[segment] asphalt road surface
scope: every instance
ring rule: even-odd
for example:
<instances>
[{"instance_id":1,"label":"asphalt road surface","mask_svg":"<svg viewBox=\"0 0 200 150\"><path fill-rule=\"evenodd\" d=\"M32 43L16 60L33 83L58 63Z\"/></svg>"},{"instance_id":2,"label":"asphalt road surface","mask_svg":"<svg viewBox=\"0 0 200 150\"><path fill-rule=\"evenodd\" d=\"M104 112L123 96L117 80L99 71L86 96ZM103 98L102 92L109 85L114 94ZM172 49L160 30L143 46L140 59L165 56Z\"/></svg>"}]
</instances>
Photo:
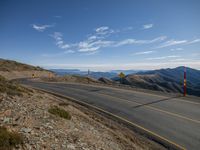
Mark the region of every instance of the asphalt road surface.
<instances>
[{"instance_id":1,"label":"asphalt road surface","mask_svg":"<svg viewBox=\"0 0 200 150\"><path fill-rule=\"evenodd\" d=\"M97 86L84 84L66 83L67 84L59 83L50 83L34 82L25 80L23 83L31 86L47 90L56 93L68 96L87 103L112 113L123 118L140 126L166 139L175 143L176 144L189 150L196 150L200 149L200 99L196 97L185 99L186 98L165 96L160 94L153 94L131 90L127 90L123 89L107 87L103 86Z\"/></svg>"}]
</instances>

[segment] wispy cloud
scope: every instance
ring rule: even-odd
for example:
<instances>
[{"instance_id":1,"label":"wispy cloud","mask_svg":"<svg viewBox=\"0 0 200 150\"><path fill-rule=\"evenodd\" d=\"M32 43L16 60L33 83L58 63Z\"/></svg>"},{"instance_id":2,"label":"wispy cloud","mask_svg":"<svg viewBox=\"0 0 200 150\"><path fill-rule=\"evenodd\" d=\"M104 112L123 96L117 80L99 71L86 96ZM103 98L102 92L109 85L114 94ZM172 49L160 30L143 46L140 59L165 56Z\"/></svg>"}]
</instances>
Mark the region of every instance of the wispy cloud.
<instances>
[{"instance_id":1,"label":"wispy cloud","mask_svg":"<svg viewBox=\"0 0 200 150\"><path fill-rule=\"evenodd\" d=\"M189 41L185 40L171 40L167 41L156 47L157 48L162 48L172 46L183 44L185 44Z\"/></svg>"},{"instance_id":2,"label":"wispy cloud","mask_svg":"<svg viewBox=\"0 0 200 150\"><path fill-rule=\"evenodd\" d=\"M56 41L56 45L60 48L62 49L66 49L70 48L70 45L69 44L65 44L62 37L63 37L62 33L58 32L54 32L54 34L49 36L53 37Z\"/></svg>"},{"instance_id":3,"label":"wispy cloud","mask_svg":"<svg viewBox=\"0 0 200 150\"><path fill-rule=\"evenodd\" d=\"M95 29L96 33L96 34L101 35L107 35L115 32L114 31L114 30L111 29L107 26L103 26L99 27Z\"/></svg>"},{"instance_id":4,"label":"wispy cloud","mask_svg":"<svg viewBox=\"0 0 200 150\"><path fill-rule=\"evenodd\" d=\"M87 39L87 40L79 42L78 46L79 50L78 51L82 52L95 51L101 49L99 48L112 47L117 47L126 45L141 44L150 44L156 42L162 41L167 38L164 36L158 37L151 40L141 40L131 39L127 39L119 41L114 41L98 39L96 36L92 36Z\"/></svg>"},{"instance_id":5,"label":"wispy cloud","mask_svg":"<svg viewBox=\"0 0 200 150\"><path fill-rule=\"evenodd\" d=\"M149 40L142 40L132 39L128 39L117 41L106 40L105 36L104 35L106 34L110 34L112 30L109 29L109 27L104 26L99 28L98 27L95 31L95 34L91 35L84 40L79 42L75 43L68 44L64 42L62 33L58 32L54 32L54 34L50 36L53 37L55 39L56 43L57 46L62 49L70 49L74 51L85 53L90 53L95 51L99 51L101 48L112 47L117 47L125 45L144 44L149 44L165 40L167 38L166 36L162 36ZM103 38L102 36L103 35Z\"/></svg>"},{"instance_id":6,"label":"wispy cloud","mask_svg":"<svg viewBox=\"0 0 200 150\"><path fill-rule=\"evenodd\" d=\"M55 26L53 25L38 25L34 24L32 25L33 29L34 29L40 32L43 32L44 31L48 28Z\"/></svg>"},{"instance_id":7,"label":"wispy cloud","mask_svg":"<svg viewBox=\"0 0 200 150\"><path fill-rule=\"evenodd\" d=\"M153 27L155 25L151 24L145 24L144 26L143 24L143 29L149 29Z\"/></svg>"},{"instance_id":8,"label":"wispy cloud","mask_svg":"<svg viewBox=\"0 0 200 150\"><path fill-rule=\"evenodd\" d=\"M195 39L189 42L187 43L190 44L196 43L200 42L200 39Z\"/></svg>"},{"instance_id":9,"label":"wispy cloud","mask_svg":"<svg viewBox=\"0 0 200 150\"><path fill-rule=\"evenodd\" d=\"M165 36L161 36L151 39L133 39L131 38L119 40L110 40L110 35L119 31L111 29L107 26L102 26L97 28L96 28L93 33L87 36L84 40L72 43L68 43L64 42L63 38L63 34L59 32L55 32L50 36L54 38L56 42L55 42L58 47L62 49L68 50L72 50L74 52L89 53L87 54L91 53L95 54L96 51L101 51L99 50L103 48L114 47L118 47L128 45L140 45L158 43L160 44L155 48L161 48L183 44L190 44L200 42L200 39L196 39L191 41L187 40L170 40L166 41L167 37ZM156 51L146 51L144 52L140 52L134 54L136 55L142 55L149 54L154 52ZM180 51L183 49L181 48L173 48L175 49L171 49L171 51ZM159 58L154 58L157 59L166 59L163 57L157 57ZM65 53L71 53L69 52L71 51L67 52ZM169 55L168 58L170 58ZM131 27L130 30L132 29Z\"/></svg>"},{"instance_id":10,"label":"wispy cloud","mask_svg":"<svg viewBox=\"0 0 200 150\"><path fill-rule=\"evenodd\" d=\"M151 40L141 40L131 39L127 39L117 42L115 46L117 47L120 46L124 45L137 44L149 44L161 41L165 40L167 37L165 36L161 36L156 38L155 38Z\"/></svg>"},{"instance_id":11,"label":"wispy cloud","mask_svg":"<svg viewBox=\"0 0 200 150\"><path fill-rule=\"evenodd\" d=\"M188 40L175 40L171 39L173 40L169 40L156 47L157 48L163 48L171 46L182 45L180 44L187 45L192 44L200 42L200 39ZM178 50L177 48L176 50Z\"/></svg>"},{"instance_id":12,"label":"wispy cloud","mask_svg":"<svg viewBox=\"0 0 200 150\"><path fill-rule=\"evenodd\" d=\"M147 58L147 60L160 60L172 58L180 58L180 56L174 55L169 55L169 56L155 57L151 58Z\"/></svg>"},{"instance_id":13,"label":"wispy cloud","mask_svg":"<svg viewBox=\"0 0 200 150\"><path fill-rule=\"evenodd\" d=\"M170 51L183 51L183 48L172 48L174 49L170 49Z\"/></svg>"},{"instance_id":14,"label":"wispy cloud","mask_svg":"<svg viewBox=\"0 0 200 150\"><path fill-rule=\"evenodd\" d=\"M141 52L138 52L133 55L144 55L148 54L155 53L155 51L145 51Z\"/></svg>"},{"instance_id":15,"label":"wispy cloud","mask_svg":"<svg viewBox=\"0 0 200 150\"><path fill-rule=\"evenodd\" d=\"M114 42L113 41L99 40L91 40L93 41L89 40L85 40L87 41L83 41L78 44L78 48L79 50L77 51L82 52L95 51L101 49L99 48L107 47L111 46Z\"/></svg>"}]
</instances>

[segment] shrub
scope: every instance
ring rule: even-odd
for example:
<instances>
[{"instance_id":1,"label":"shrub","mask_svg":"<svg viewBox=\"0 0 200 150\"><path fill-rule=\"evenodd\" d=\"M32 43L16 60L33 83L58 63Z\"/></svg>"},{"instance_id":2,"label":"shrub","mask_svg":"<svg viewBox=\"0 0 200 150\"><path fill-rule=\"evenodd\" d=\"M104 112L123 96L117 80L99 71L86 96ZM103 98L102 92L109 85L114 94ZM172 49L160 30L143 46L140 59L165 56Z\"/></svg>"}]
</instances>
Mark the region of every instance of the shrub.
<instances>
[{"instance_id":1,"label":"shrub","mask_svg":"<svg viewBox=\"0 0 200 150\"><path fill-rule=\"evenodd\" d=\"M23 144L23 139L22 135L16 132L10 132L4 127L0 127L0 150L10 150L14 148L12 147L16 147L18 145Z\"/></svg>"},{"instance_id":2,"label":"shrub","mask_svg":"<svg viewBox=\"0 0 200 150\"><path fill-rule=\"evenodd\" d=\"M71 115L66 111L65 110L58 107L58 106L54 106L52 107L47 111L50 113L55 115L56 116L60 116L58 117L64 118L70 120L71 119Z\"/></svg>"},{"instance_id":3,"label":"shrub","mask_svg":"<svg viewBox=\"0 0 200 150\"><path fill-rule=\"evenodd\" d=\"M24 92L28 93L29 91L21 86L18 85L13 82L6 80L4 77L0 76L0 92L3 93L7 93L9 95L14 95L12 96L16 95L21 96L23 92Z\"/></svg>"}]
</instances>

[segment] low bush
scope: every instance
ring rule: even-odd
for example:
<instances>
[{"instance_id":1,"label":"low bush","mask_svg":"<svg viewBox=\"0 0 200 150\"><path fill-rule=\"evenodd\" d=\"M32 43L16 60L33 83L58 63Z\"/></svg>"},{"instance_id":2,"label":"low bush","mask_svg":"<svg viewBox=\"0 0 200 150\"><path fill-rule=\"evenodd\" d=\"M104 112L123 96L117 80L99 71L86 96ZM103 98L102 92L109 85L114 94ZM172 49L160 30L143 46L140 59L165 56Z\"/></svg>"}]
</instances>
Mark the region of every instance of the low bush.
<instances>
[{"instance_id":1,"label":"low bush","mask_svg":"<svg viewBox=\"0 0 200 150\"><path fill-rule=\"evenodd\" d=\"M55 115L56 116L60 116L58 117L64 118L70 120L71 119L71 115L65 110L58 107L58 106L54 106L52 107L47 111L50 113Z\"/></svg>"},{"instance_id":2,"label":"low bush","mask_svg":"<svg viewBox=\"0 0 200 150\"><path fill-rule=\"evenodd\" d=\"M22 92L28 92L28 90L27 90L21 86L14 83L5 79L3 76L0 76L0 92L3 93L7 93L9 95L14 95L12 96L16 95L21 96L22 94Z\"/></svg>"},{"instance_id":3,"label":"low bush","mask_svg":"<svg viewBox=\"0 0 200 150\"><path fill-rule=\"evenodd\" d=\"M18 145L22 145L23 143L23 139L22 135L16 132L12 132L8 131L5 127L0 127L0 150L10 150L17 146Z\"/></svg>"}]
</instances>

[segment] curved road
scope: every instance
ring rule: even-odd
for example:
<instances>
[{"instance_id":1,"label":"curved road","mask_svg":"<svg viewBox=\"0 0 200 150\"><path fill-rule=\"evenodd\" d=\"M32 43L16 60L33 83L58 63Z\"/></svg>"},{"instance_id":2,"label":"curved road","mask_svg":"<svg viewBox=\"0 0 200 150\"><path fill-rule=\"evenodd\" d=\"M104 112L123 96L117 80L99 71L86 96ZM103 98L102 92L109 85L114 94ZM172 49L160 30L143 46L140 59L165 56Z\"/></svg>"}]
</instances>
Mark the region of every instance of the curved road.
<instances>
[{"instance_id":1,"label":"curved road","mask_svg":"<svg viewBox=\"0 0 200 150\"><path fill-rule=\"evenodd\" d=\"M52 92L64 95L69 96L80 101L85 102L92 105L107 111L123 118L146 129L151 132L155 133L164 138L180 146L181 148L191 150L196 150L200 148L200 98L196 97L185 99L187 98L170 97L168 96L152 94L148 93L109 87L92 85L83 84L67 83L66 84L60 83L50 83L36 82L25 80L22 83L30 86L43 89Z\"/></svg>"}]
</instances>

